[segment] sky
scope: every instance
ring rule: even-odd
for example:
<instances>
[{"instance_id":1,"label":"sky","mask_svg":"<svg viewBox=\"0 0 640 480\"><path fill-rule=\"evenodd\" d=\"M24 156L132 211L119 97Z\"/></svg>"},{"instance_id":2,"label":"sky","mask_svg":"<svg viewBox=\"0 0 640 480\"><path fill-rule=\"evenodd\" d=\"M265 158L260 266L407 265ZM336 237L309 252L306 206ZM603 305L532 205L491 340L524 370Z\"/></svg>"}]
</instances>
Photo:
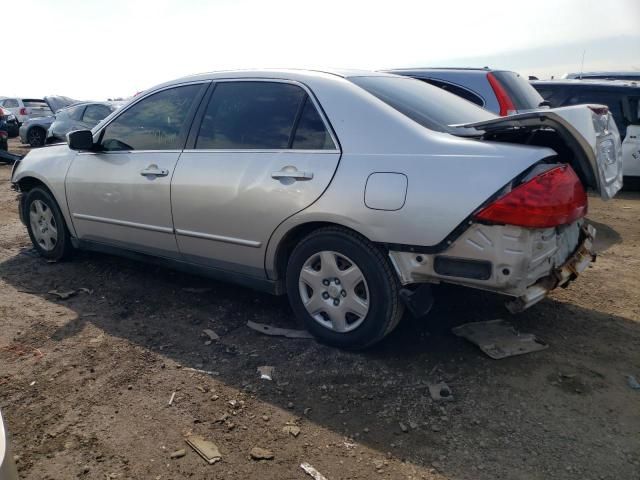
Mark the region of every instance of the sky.
<instances>
[{"instance_id":1,"label":"sky","mask_svg":"<svg viewBox=\"0 0 640 480\"><path fill-rule=\"evenodd\" d=\"M214 70L252 68L358 68L371 70L397 67L460 66L486 66L509 69L543 78L580 70L584 51L584 70L640 70L640 0L540 0L533 2L494 0L458 0L454 1L404 0L366 1L330 0L4 0L4 32L16 31L15 40L5 43L3 73L0 77L0 96L39 96L58 94L80 99L101 100L114 97L127 97L156 84L182 76Z\"/></svg>"}]
</instances>

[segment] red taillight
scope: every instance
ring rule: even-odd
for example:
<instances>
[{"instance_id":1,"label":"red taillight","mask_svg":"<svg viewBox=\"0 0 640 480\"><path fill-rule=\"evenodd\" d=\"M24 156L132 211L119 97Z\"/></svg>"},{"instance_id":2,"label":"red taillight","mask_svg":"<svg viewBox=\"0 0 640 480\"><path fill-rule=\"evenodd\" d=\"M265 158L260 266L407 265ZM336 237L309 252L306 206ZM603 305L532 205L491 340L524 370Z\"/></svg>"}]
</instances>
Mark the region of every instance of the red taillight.
<instances>
[{"instance_id":1,"label":"red taillight","mask_svg":"<svg viewBox=\"0 0 640 480\"><path fill-rule=\"evenodd\" d=\"M19 113L21 115L28 115L27 110L25 107L21 107L23 108L20 108Z\"/></svg>"},{"instance_id":2,"label":"red taillight","mask_svg":"<svg viewBox=\"0 0 640 480\"><path fill-rule=\"evenodd\" d=\"M491 72L487 74L487 78L495 94L499 104L501 116L506 116L516 111L515 105L514 104L507 92L498 79Z\"/></svg>"},{"instance_id":3,"label":"red taillight","mask_svg":"<svg viewBox=\"0 0 640 480\"><path fill-rule=\"evenodd\" d=\"M475 219L491 223L505 224L533 228L547 228L571 223L587 214L587 197L581 182L571 167L567 165L555 167L540 174L515 188L505 195L490 204L475 215Z\"/></svg>"},{"instance_id":4,"label":"red taillight","mask_svg":"<svg viewBox=\"0 0 640 480\"><path fill-rule=\"evenodd\" d=\"M6 131L0 130L0 138L8 138L8 133Z\"/></svg>"}]
</instances>

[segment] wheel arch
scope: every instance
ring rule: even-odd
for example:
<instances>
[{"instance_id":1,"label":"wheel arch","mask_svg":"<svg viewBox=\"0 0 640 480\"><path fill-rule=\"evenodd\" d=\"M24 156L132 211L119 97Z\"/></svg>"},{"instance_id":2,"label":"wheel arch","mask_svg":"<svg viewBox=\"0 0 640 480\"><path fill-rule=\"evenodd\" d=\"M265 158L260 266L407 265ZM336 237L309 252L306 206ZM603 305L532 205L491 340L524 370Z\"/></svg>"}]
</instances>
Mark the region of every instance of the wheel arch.
<instances>
[{"instance_id":1,"label":"wheel arch","mask_svg":"<svg viewBox=\"0 0 640 480\"><path fill-rule=\"evenodd\" d=\"M324 228L331 227L338 227L352 232L370 241L365 235L347 225L327 220L311 220L293 226L283 233L277 243L272 246L270 241L271 252L271 256L268 247L267 254L267 260L265 265L268 277L280 281L284 279L288 261L291 254L296 245L305 237L314 231Z\"/></svg>"},{"instance_id":2,"label":"wheel arch","mask_svg":"<svg viewBox=\"0 0 640 480\"><path fill-rule=\"evenodd\" d=\"M46 141L46 136L48 129L43 127L44 126L40 125L36 124L37 125L33 125L29 126L25 134L27 141L28 142L29 133L35 129L39 129L43 131L44 133L45 139Z\"/></svg>"},{"instance_id":3,"label":"wheel arch","mask_svg":"<svg viewBox=\"0 0 640 480\"><path fill-rule=\"evenodd\" d=\"M56 190L43 178L32 173L28 173L14 180L13 183L17 184L21 193L19 208L20 217L23 222L22 213L23 202L27 193L35 188L41 188L47 191L57 204L65 221L65 226L73 238L75 235L75 230L71 221L66 203L61 203L61 200L66 202L66 197L64 194L62 199L56 194Z\"/></svg>"}]
</instances>

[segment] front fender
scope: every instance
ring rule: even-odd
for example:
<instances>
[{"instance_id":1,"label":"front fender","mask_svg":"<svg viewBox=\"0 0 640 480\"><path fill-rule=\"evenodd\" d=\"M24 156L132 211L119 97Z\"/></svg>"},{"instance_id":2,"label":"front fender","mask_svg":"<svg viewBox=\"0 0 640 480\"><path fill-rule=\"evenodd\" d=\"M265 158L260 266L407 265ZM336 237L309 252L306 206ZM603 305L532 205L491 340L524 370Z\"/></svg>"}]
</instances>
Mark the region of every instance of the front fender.
<instances>
[{"instance_id":1,"label":"front fender","mask_svg":"<svg viewBox=\"0 0 640 480\"><path fill-rule=\"evenodd\" d=\"M75 237L75 232L67 204L65 180L67 172L76 155L74 151L70 150L67 145L57 145L49 147L45 147L33 150L24 157L15 167L12 173L11 181L14 185L30 178L42 183L51 192L59 206L71 235Z\"/></svg>"}]
</instances>

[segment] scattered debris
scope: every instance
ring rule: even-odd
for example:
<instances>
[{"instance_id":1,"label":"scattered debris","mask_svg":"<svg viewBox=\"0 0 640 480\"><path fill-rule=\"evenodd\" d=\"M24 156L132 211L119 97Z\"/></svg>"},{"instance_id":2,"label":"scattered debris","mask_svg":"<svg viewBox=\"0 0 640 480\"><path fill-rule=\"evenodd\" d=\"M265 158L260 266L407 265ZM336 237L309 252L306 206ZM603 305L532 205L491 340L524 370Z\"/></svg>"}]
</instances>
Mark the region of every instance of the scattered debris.
<instances>
[{"instance_id":1,"label":"scattered debris","mask_svg":"<svg viewBox=\"0 0 640 480\"><path fill-rule=\"evenodd\" d=\"M454 399L451 390L448 385L444 382L439 382L441 383L428 384L428 387L431 398L435 401L453 401Z\"/></svg>"},{"instance_id":2,"label":"scattered debris","mask_svg":"<svg viewBox=\"0 0 640 480\"><path fill-rule=\"evenodd\" d=\"M261 366L257 368L257 372L260 374L260 378L266 380L270 380L270 382L273 378L274 367L272 366Z\"/></svg>"},{"instance_id":3,"label":"scattered debris","mask_svg":"<svg viewBox=\"0 0 640 480\"><path fill-rule=\"evenodd\" d=\"M94 317L98 315L95 313L85 313L80 316L82 317Z\"/></svg>"},{"instance_id":4,"label":"scattered debris","mask_svg":"<svg viewBox=\"0 0 640 480\"><path fill-rule=\"evenodd\" d=\"M286 425L282 428L283 433L291 435L296 438L297 438L301 431L299 427L294 425Z\"/></svg>"},{"instance_id":5,"label":"scattered debris","mask_svg":"<svg viewBox=\"0 0 640 480\"><path fill-rule=\"evenodd\" d=\"M500 359L542 350L549 348L547 344L532 334L526 333L520 333L504 320L498 319L489 321L469 323L456 327L451 331L456 335L462 337L479 346L481 350L493 359Z\"/></svg>"},{"instance_id":6,"label":"scattered debris","mask_svg":"<svg viewBox=\"0 0 640 480\"><path fill-rule=\"evenodd\" d=\"M321 473L308 463L305 462L300 465L300 468L304 471L315 480L327 480L327 478L321 474Z\"/></svg>"},{"instance_id":7,"label":"scattered debris","mask_svg":"<svg viewBox=\"0 0 640 480\"><path fill-rule=\"evenodd\" d=\"M222 457L217 446L213 443L199 436L195 436L186 437L185 442L191 447L206 461L210 464L213 464L221 460Z\"/></svg>"},{"instance_id":8,"label":"scattered debris","mask_svg":"<svg viewBox=\"0 0 640 480\"><path fill-rule=\"evenodd\" d=\"M189 367L186 367L182 370L195 372L200 373L202 373L213 376L219 375L219 372L193 368Z\"/></svg>"},{"instance_id":9,"label":"scattered debris","mask_svg":"<svg viewBox=\"0 0 640 480\"><path fill-rule=\"evenodd\" d=\"M283 336L289 338L309 339L313 338L311 334L305 330L290 329L272 326L251 321L248 321L247 324L248 327L254 330L269 336Z\"/></svg>"},{"instance_id":10,"label":"scattered debris","mask_svg":"<svg viewBox=\"0 0 640 480\"><path fill-rule=\"evenodd\" d=\"M274 454L270 451L259 447L255 447L251 450L250 454L251 458L255 460L271 460L274 458Z\"/></svg>"},{"instance_id":11,"label":"scattered debris","mask_svg":"<svg viewBox=\"0 0 640 480\"><path fill-rule=\"evenodd\" d=\"M91 295L93 294L93 290L90 289L85 287L82 287L78 289L78 292L82 292Z\"/></svg>"},{"instance_id":12,"label":"scattered debris","mask_svg":"<svg viewBox=\"0 0 640 480\"><path fill-rule=\"evenodd\" d=\"M184 449L180 449L178 450L173 452L170 456L171 459L175 459L184 457L186 454L186 450Z\"/></svg>"},{"instance_id":13,"label":"scattered debris","mask_svg":"<svg viewBox=\"0 0 640 480\"><path fill-rule=\"evenodd\" d=\"M628 375L627 378L627 380L629 387L635 390L640 390L640 384L634 376L630 375Z\"/></svg>"},{"instance_id":14,"label":"scattered debris","mask_svg":"<svg viewBox=\"0 0 640 480\"><path fill-rule=\"evenodd\" d=\"M408 433L409 431L408 427L403 423L401 422L399 422L399 426L400 430L404 433Z\"/></svg>"},{"instance_id":15,"label":"scattered debris","mask_svg":"<svg viewBox=\"0 0 640 480\"><path fill-rule=\"evenodd\" d=\"M77 291L73 290L65 292L61 292L57 290L52 290L46 293L56 296L61 300L64 300L68 299L77 294Z\"/></svg>"},{"instance_id":16,"label":"scattered debris","mask_svg":"<svg viewBox=\"0 0 640 480\"><path fill-rule=\"evenodd\" d=\"M214 331L210 329L204 329L202 332L203 336L204 336L208 337L209 341L216 341L220 338L218 334Z\"/></svg>"},{"instance_id":17,"label":"scattered debris","mask_svg":"<svg viewBox=\"0 0 640 480\"><path fill-rule=\"evenodd\" d=\"M171 396L168 403L169 406L172 406L174 400L176 395L176 392L174 391Z\"/></svg>"},{"instance_id":18,"label":"scattered debris","mask_svg":"<svg viewBox=\"0 0 640 480\"><path fill-rule=\"evenodd\" d=\"M29 386L34 386L36 383L36 381L31 381L33 382L30 382Z\"/></svg>"}]
</instances>

